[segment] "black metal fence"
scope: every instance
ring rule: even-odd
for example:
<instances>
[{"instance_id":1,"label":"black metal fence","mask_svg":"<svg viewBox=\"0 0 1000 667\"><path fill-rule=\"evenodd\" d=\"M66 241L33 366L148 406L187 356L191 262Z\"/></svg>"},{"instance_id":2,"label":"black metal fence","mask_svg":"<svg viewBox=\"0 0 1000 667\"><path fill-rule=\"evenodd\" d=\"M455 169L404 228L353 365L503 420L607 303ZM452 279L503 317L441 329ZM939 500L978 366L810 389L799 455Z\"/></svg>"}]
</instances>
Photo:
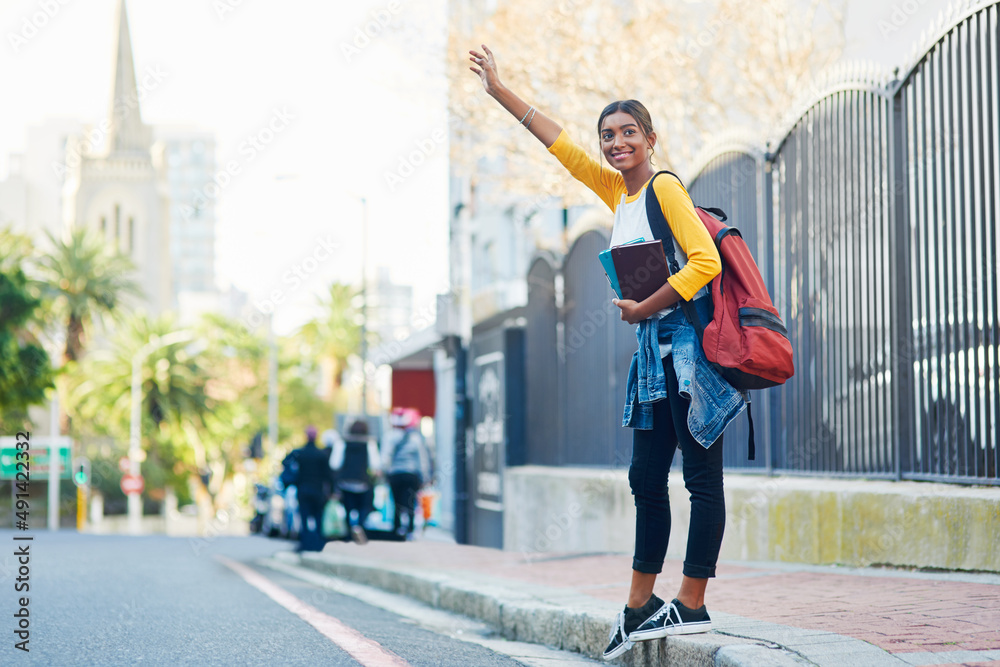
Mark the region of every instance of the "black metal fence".
<instances>
[{"instance_id":1,"label":"black metal fence","mask_svg":"<svg viewBox=\"0 0 1000 667\"><path fill-rule=\"evenodd\" d=\"M997 276L999 244L997 236L997 213L1000 206L1000 123L998 119L998 48L1000 33L997 3L992 4L968 13L939 39L892 94L898 118L899 208L901 227L901 265L899 297L905 300L899 315L912 324L901 346L901 355L908 363L910 387L900 387L901 415L910 431L900 449L903 476L918 478L998 479L997 449L1000 438L1000 380Z\"/></svg>"},{"instance_id":2,"label":"black metal fence","mask_svg":"<svg viewBox=\"0 0 1000 667\"><path fill-rule=\"evenodd\" d=\"M795 349L796 374L785 386L753 394L759 461L745 460L746 422L736 422L727 433L726 466L736 469L999 484L997 453L1000 437L1000 302L997 274L1000 248L996 217L1000 206L1000 27L997 2L979 2L955 15L915 63L888 85L858 71L827 87L796 118L772 152L745 144L720 147L688 186L695 202L725 208L756 254ZM594 259L608 238L596 230L580 237L563 263L551 256L537 259L530 270L526 341L528 401L527 457L531 464L628 465L629 431L618 426L635 333L608 308L608 289Z\"/></svg>"}]
</instances>

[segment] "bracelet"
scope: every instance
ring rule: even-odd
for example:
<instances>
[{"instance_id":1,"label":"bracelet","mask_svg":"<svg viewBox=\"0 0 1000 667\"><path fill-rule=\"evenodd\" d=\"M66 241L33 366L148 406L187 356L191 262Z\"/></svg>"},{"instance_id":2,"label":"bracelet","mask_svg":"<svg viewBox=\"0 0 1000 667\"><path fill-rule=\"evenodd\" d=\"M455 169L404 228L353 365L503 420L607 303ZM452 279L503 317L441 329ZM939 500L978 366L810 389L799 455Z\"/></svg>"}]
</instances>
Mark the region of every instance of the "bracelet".
<instances>
[{"instance_id":1,"label":"bracelet","mask_svg":"<svg viewBox=\"0 0 1000 667\"><path fill-rule=\"evenodd\" d=\"M534 106L530 106L528 110L526 112L524 116L519 122L519 124L523 124L529 113L533 110Z\"/></svg>"},{"instance_id":2,"label":"bracelet","mask_svg":"<svg viewBox=\"0 0 1000 667\"><path fill-rule=\"evenodd\" d=\"M535 114L535 110L533 108L532 110L531 116L528 120L527 124L525 125L526 129L530 129L531 121L532 123Z\"/></svg>"}]
</instances>

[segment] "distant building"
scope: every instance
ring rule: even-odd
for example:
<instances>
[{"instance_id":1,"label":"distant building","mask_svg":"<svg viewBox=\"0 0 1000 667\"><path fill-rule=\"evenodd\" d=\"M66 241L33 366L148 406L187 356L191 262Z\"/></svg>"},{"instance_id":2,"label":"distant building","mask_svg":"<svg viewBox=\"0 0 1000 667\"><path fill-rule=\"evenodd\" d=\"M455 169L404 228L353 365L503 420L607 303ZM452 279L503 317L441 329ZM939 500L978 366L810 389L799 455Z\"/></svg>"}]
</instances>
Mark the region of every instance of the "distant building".
<instances>
[{"instance_id":1,"label":"distant building","mask_svg":"<svg viewBox=\"0 0 1000 667\"><path fill-rule=\"evenodd\" d=\"M368 330L375 333L381 343L404 340L412 332L413 300L413 286L397 284L391 281L388 268L380 266L377 279L369 283L367 293L368 305L367 310Z\"/></svg>"},{"instance_id":2,"label":"distant building","mask_svg":"<svg viewBox=\"0 0 1000 667\"><path fill-rule=\"evenodd\" d=\"M64 229L64 218L62 194L65 178L81 157L66 148L77 146L76 138L82 135L86 129L83 123L74 119L49 119L28 127L25 152L8 156L8 172L6 180L0 182L0 225L13 227L16 231L27 234L43 248L47 231L58 237Z\"/></svg>"},{"instance_id":3,"label":"distant building","mask_svg":"<svg viewBox=\"0 0 1000 667\"><path fill-rule=\"evenodd\" d=\"M76 225L86 225L100 231L111 244L131 257L138 269L138 280L146 297L145 308L152 314L175 310L183 323L191 323L203 312L240 311L216 286L215 258L216 244L215 136L211 132L189 127L152 127L142 123L140 101L146 91L137 86L125 1L119 0L116 28L116 51L113 86L107 118L91 127L76 119L50 119L28 127L25 152L9 155L7 180L0 181L0 224L31 236L41 250L47 247L46 231L57 237ZM155 73L142 76L142 87L156 85Z\"/></svg>"},{"instance_id":4,"label":"distant building","mask_svg":"<svg viewBox=\"0 0 1000 667\"><path fill-rule=\"evenodd\" d=\"M216 210L217 185L212 180L216 170L215 157L215 139L213 133L197 129L156 127L156 147L162 152L164 158L169 201L170 257L175 306L184 311L188 303L199 301L203 303L218 302L219 296L215 282Z\"/></svg>"},{"instance_id":5,"label":"distant building","mask_svg":"<svg viewBox=\"0 0 1000 667\"><path fill-rule=\"evenodd\" d=\"M24 223L27 217L27 185L23 172L22 154L9 155L8 178L0 183L0 227L11 227L20 232L26 231Z\"/></svg>"},{"instance_id":6,"label":"distant building","mask_svg":"<svg viewBox=\"0 0 1000 667\"><path fill-rule=\"evenodd\" d=\"M67 173L63 191L65 221L69 226L84 225L98 230L122 252L130 256L138 268L140 284L149 312L160 313L173 307L170 254L163 251L170 246L169 202L165 167L161 150L154 153L152 129L142 122L125 5L124 0L119 1L114 85L108 117L95 131L75 138L76 146L67 146L67 152L80 155ZM96 145L103 140L103 147Z\"/></svg>"}]
</instances>

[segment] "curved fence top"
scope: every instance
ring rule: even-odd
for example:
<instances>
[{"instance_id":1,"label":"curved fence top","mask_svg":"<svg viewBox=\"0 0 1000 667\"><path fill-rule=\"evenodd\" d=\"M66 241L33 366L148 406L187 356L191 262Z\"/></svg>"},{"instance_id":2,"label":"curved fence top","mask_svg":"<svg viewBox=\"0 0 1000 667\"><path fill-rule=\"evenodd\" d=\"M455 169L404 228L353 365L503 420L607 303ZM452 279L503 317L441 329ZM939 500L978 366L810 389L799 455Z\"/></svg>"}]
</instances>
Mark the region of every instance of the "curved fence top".
<instances>
[{"instance_id":1,"label":"curved fence top","mask_svg":"<svg viewBox=\"0 0 1000 667\"><path fill-rule=\"evenodd\" d=\"M572 257L576 248L584 238L593 233L599 234L603 238L605 243L610 243L611 230L597 224L579 228L578 233L569 245L569 249L563 261L564 263L568 258Z\"/></svg>"},{"instance_id":2,"label":"curved fence top","mask_svg":"<svg viewBox=\"0 0 1000 667\"><path fill-rule=\"evenodd\" d=\"M909 64L896 70L896 78L894 91L903 85L931 52L952 32L965 21L978 12L995 5L1000 4L1000 0L960 0L956 2L951 2L946 9L941 10L936 20L929 29L923 31L919 39L914 45L909 60Z\"/></svg>"},{"instance_id":3,"label":"curved fence top","mask_svg":"<svg viewBox=\"0 0 1000 667\"><path fill-rule=\"evenodd\" d=\"M712 140L699 153L691 168L686 170L686 182L694 182L705 168L716 158L727 152L745 152L758 158L767 157L778 152L797 126L812 109L829 97L843 91L864 91L890 98L900 89L937 45L969 18L984 9L1000 4L1000 0L960 0L950 3L914 45L908 64L905 68L898 67L890 71L882 66L869 62L851 62L839 63L821 73L813 80L805 83L805 90L776 124L778 131L774 137L753 139L750 131L726 131L716 140Z\"/></svg>"},{"instance_id":4,"label":"curved fence top","mask_svg":"<svg viewBox=\"0 0 1000 667\"><path fill-rule=\"evenodd\" d=\"M781 129L779 137L769 142L771 154L777 153L802 121L813 109L832 96L848 91L860 91L888 98L890 94L889 74L876 64L869 62L845 62L832 67L821 74L808 84L805 93L789 109L777 126Z\"/></svg>"},{"instance_id":5,"label":"curved fence top","mask_svg":"<svg viewBox=\"0 0 1000 667\"><path fill-rule=\"evenodd\" d=\"M714 160L724 154L732 152L748 154L759 162L766 157L766 153L762 147L765 143L758 133L747 130L734 129L720 134L711 140L701 149L692 163L692 167L686 170L684 174L684 183L687 187L691 187L707 166Z\"/></svg>"},{"instance_id":6,"label":"curved fence top","mask_svg":"<svg viewBox=\"0 0 1000 667\"><path fill-rule=\"evenodd\" d=\"M531 273L536 263L542 261L546 262L554 273L558 272L561 268L565 257L550 250L544 249L539 249L533 254L528 263L528 272Z\"/></svg>"}]
</instances>

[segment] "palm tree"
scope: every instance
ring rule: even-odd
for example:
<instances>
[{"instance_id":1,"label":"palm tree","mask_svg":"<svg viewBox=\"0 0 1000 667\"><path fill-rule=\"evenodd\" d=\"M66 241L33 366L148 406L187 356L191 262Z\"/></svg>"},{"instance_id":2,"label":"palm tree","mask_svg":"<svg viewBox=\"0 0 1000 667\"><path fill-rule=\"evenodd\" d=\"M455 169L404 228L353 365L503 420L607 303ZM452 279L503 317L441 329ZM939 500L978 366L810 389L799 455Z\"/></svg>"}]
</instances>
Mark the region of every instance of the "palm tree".
<instances>
[{"instance_id":1,"label":"palm tree","mask_svg":"<svg viewBox=\"0 0 1000 667\"><path fill-rule=\"evenodd\" d=\"M191 352L190 343L178 343L151 350L143 361L141 368L141 431L146 437L147 461L158 466L174 484L181 484L207 467L210 455L211 439L206 437L209 422L216 406L208 391L209 374L198 353ZM69 370L68 408L73 416L99 433L113 436L121 442L127 442L130 419L132 358L150 340L170 334L176 327L170 316L152 319L139 315L121 323L108 348L96 350Z\"/></svg>"},{"instance_id":2,"label":"palm tree","mask_svg":"<svg viewBox=\"0 0 1000 667\"><path fill-rule=\"evenodd\" d=\"M119 315L125 295L141 295L138 283L133 278L135 267L130 258L108 245L98 233L83 226L74 226L66 239L60 240L47 231L53 249L39 260L39 274L46 283L55 307L66 328L66 338L63 359L64 363L78 360L83 350L86 337L95 320L100 321Z\"/></svg>"},{"instance_id":3,"label":"palm tree","mask_svg":"<svg viewBox=\"0 0 1000 667\"><path fill-rule=\"evenodd\" d=\"M310 345L318 356L324 357L333 361L333 385L335 390L341 386L341 377L350 356L358 353L361 341L361 334L357 309L354 304L358 291L355 287L341 283L330 284L329 293L319 299L324 312L320 317L307 323L300 329L300 333L305 342Z\"/></svg>"},{"instance_id":4,"label":"palm tree","mask_svg":"<svg viewBox=\"0 0 1000 667\"><path fill-rule=\"evenodd\" d=\"M197 336L195 344L180 343L153 350L141 364L141 410L143 445L148 455L143 470L149 489L171 486L182 496L192 488L199 505L204 508L214 501L218 491L239 467L246 442L267 425L268 377L268 353L266 340L245 330L241 322L207 314L195 328ZM137 315L119 324L109 346L92 351L67 371L69 389L67 404L77 424L85 424L96 435L109 435L124 445L129 435L131 363L134 353L155 336L162 338L175 328L170 318L151 319ZM306 424L325 424L334 408L316 396L310 357L301 355L300 347L286 340L279 353L279 393L281 400L279 422L285 438L299 438ZM106 457L112 460L125 453L124 448ZM206 483L201 474L212 470L211 482Z\"/></svg>"}]
</instances>

